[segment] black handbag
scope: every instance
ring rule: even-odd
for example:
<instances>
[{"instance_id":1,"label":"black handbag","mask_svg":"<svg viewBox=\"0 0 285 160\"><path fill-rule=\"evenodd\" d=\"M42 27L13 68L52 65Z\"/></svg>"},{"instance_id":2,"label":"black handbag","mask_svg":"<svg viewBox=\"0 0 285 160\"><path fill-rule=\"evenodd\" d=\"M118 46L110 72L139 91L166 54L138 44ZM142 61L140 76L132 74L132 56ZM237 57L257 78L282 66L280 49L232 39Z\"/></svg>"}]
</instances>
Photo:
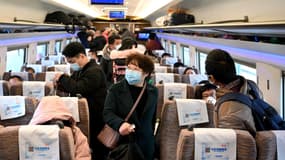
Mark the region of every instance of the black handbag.
<instances>
[{"instance_id":1,"label":"black handbag","mask_svg":"<svg viewBox=\"0 0 285 160\"><path fill-rule=\"evenodd\" d=\"M135 137L134 139L135 133L131 133L133 134L129 135L129 143L125 144L122 144L117 147L110 152L108 157L107 160L145 160L144 155L139 146L135 141Z\"/></svg>"},{"instance_id":2,"label":"black handbag","mask_svg":"<svg viewBox=\"0 0 285 160\"><path fill-rule=\"evenodd\" d=\"M98 135L97 134L97 139L103 144L107 147L111 149L115 148L119 139L119 132L118 132L113 129L107 124L105 124L105 125ZM140 94L137 99L132 108L128 114L125 119L125 121L129 121L128 120L134 111L138 104L146 87L146 83L145 83L140 93Z\"/></svg>"}]
</instances>

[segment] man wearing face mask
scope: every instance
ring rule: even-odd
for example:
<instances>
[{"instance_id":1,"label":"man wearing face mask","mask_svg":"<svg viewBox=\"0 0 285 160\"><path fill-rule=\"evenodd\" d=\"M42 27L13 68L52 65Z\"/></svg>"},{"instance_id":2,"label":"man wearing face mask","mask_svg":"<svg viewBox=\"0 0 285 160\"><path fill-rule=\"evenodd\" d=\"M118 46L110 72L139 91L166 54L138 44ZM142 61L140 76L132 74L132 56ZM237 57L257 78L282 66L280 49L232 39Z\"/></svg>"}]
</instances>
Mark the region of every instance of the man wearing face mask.
<instances>
[{"instance_id":1,"label":"man wearing face mask","mask_svg":"<svg viewBox=\"0 0 285 160\"><path fill-rule=\"evenodd\" d=\"M103 71L105 74L107 81L107 85L110 86L112 84L113 80L112 81L113 71L113 63L111 59L110 58L110 54L112 50L117 50L119 49L121 45L121 41L122 41L120 36L118 35L110 35L112 36L108 37L108 44L106 44L103 50L103 55L101 59L100 66L101 66Z\"/></svg>"},{"instance_id":2,"label":"man wearing face mask","mask_svg":"<svg viewBox=\"0 0 285 160\"><path fill-rule=\"evenodd\" d=\"M69 76L65 74L57 74L54 79L57 85L65 91L70 93L70 95L74 97L79 94L87 99L89 108L90 130L90 146L93 151L92 154L93 159L99 159L104 160L107 153L107 149L97 139L97 135L102 128L104 124L102 114L105 99L106 95L106 83L105 76L103 72L99 66L93 61L89 61L85 53L85 49L81 43L76 42L72 42L66 46L62 53L66 58L67 62L70 63L70 67L74 70L73 75Z\"/></svg>"},{"instance_id":3,"label":"man wearing face mask","mask_svg":"<svg viewBox=\"0 0 285 160\"><path fill-rule=\"evenodd\" d=\"M115 130L119 132L121 136L118 146L120 145L127 144L131 141L131 137L135 136L135 141L138 145L142 152L145 160L154 160L154 129L156 117L155 117L158 94L157 88L147 82L150 76L154 69L154 65L151 59L144 55L138 53L129 55L126 59L126 64L127 66L124 79L115 84L110 87L105 103L103 114L104 119L107 124ZM130 111L142 90L144 91L141 98L139 101L137 106L128 121L124 121L125 118ZM145 90L142 89L145 84L146 86ZM138 156L134 159L140 159Z\"/></svg>"}]
</instances>

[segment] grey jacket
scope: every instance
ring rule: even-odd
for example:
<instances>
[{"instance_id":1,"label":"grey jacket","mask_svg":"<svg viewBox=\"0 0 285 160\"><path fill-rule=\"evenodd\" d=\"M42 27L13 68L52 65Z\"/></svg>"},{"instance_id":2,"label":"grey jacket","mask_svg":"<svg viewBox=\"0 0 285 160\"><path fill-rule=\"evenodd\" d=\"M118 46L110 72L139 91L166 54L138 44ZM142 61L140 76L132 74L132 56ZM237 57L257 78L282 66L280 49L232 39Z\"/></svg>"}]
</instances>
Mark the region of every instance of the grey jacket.
<instances>
[{"instance_id":1,"label":"grey jacket","mask_svg":"<svg viewBox=\"0 0 285 160\"><path fill-rule=\"evenodd\" d=\"M246 105L236 101L228 101L223 103L219 106L216 106L214 116L214 121L215 127L220 128L230 128L235 129L246 130L253 134L255 134L256 130L254 120L252 114L251 109L247 106ZM240 76L239 77L239 78L222 88L218 88L217 91L217 99L218 99L227 93L232 92L239 92L243 94L248 95L250 96L248 92L249 90L249 86L246 79Z\"/></svg>"}]
</instances>

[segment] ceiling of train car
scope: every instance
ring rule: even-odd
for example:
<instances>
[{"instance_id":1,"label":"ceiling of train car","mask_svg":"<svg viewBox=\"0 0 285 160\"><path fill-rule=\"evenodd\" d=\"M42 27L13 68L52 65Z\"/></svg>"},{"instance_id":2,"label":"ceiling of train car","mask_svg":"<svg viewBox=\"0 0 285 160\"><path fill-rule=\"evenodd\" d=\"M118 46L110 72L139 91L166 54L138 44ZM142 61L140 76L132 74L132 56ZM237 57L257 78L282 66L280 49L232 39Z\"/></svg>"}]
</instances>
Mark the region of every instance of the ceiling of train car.
<instances>
[{"instance_id":1,"label":"ceiling of train car","mask_svg":"<svg viewBox=\"0 0 285 160\"><path fill-rule=\"evenodd\" d=\"M156 11L161 9L164 7L174 4L176 4L182 0L165 0L161 1L155 0L124 0L124 4L122 5L91 5L90 2L92 0L40 0L42 1L65 9L74 11L79 13L88 15L89 16L95 18L102 17L100 18L108 17L109 11L125 11L126 16L130 16L140 18L145 18Z\"/></svg>"}]
</instances>

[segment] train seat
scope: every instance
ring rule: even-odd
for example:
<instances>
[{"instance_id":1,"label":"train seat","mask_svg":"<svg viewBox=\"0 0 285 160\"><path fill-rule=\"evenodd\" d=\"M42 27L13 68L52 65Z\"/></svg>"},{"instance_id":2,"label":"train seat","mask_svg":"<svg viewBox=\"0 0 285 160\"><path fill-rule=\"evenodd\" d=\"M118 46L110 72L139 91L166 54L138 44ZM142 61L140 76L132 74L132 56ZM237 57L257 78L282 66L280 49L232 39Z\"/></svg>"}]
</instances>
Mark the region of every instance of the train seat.
<instances>
[{"instance_id":1,"label":"train seat","mask_svg":"<svg viewBox=\"0 0 285 160\"><path fill-rule=\"evenodd\" d=\"M0 120L0 125L7 126L24 125L28 124L31 119L39 101L36 99L32 97L23 97L25 98L25 115L17 118L10 119ZM5 101L3 99L9 100L8 99L11 97L16 100L17 98L18 97L22 97L24 96L0 96L1 100L1 101Z\"/></svg>"},{"instance_id":2,"label":"train seat","mask_svg":"<svg viewBox=\"0 0 285 160\"><path fill-rule=\"evenodd\" d=\"M0 96L8 96L9 94L9 87L8 82L4 80L0 80Z\"/></svg>"},{"instance_id":3,"label":"train seat","mask_svg":"<svg viewBox=\"0 0 285 160\"><path fill-rule=\"evenodd\" d=\"M10 77L11 76L15 75L19 76L25 81L34 81L34 75L32 73L24 72L4 72L3 75L3 80L4 80L8 81Z\"/></svg>"},{"instance_id":4,"label":"train seat","mask_svg":"<svg viewBox=\"0 0 285 160\"><path fill-rule=\"evenodd\" d=\"M155 70L154 68L155 73L173 73L173 71L171 67L169 66L155 66Z\"/></svg>"},{"instance_id":5,"label":"train seat","mask_svg":"<svg viewBox=\"0 0 285 160\"><path fill-rule=\"evenodd\" d=\"M21 126L7 126L9 127L4 127L0 128L0 137L1 141L0 146L0 159L11 160L15 160L19 159L19 142L18 138L19 128ZM59 138L60 158L62 160L75 160L74 154L75 155L74 150L75 152L74 140L72 131L70 127L65 127L62 129L60 129L59 134Z\"/></svg>"},{"instance_id":6,"label":"train seat","mask_svg":"<svg viewBox=\"0 0 285 160\"><path fill-rule=\"evenodd\" d=\"M152 74L151 77L151 78L154 83L155 84L170 83L177 82L175 83L180 83L181 81L181 75L172 73L154 73L156 74Z\"/></svg>"},{"instance_id":7,"label":"train seat","mask_svg":"<svg viewBox=\"0 0 285 160\"><path fill-rule=\"evenodd\" d=\"M255 136L258 153L257 154L258 160L277 160L277 143L275 134L271 131L260 131L256 133L256 138Z\"/></svg>"},{"instance_id":8,"label":"train seat","mask_svg":"<svg viewBox=\"0 0 285 160\"><path fill-rule=\"evenodd\" d=\"M174 73L178 74L183 75L184 71L186 68L187 67L173 67L173 73Z\"/></svg>"},{"instance_id":9,"label":"train seat","mask_svg":"<svg viewBox=\"0 0 285 160\"><path fill-rule=\"evenodd\" d=\"M180 130L187 127L181 126L179 126L178 113L177 109L177 105L175 101L167 101L164 105L162 112L162 115L161 122L157 137L160 144L160 159L163 160L174 159L176 158L176 154L177 146ZM214 106L210 104L207 104L207 108L209 123L197 124L196 127L205 128L210 128L214 126L213 121Z\"/></svg>"},{"instance_id":10,"label":"train seat","mask_svg":"<svg viewBox=\"0 0 285 160\"><path fill-rule=\"evenodd\" d=\"M165 101L166 100L170 98L169 96L165 97L165 94L169 95L170 94L169 92L172 92L174 94L173 92L177 91L178 92L181 93L178 89L178 91L177 90L175 86L184 85L184 84L180 83L167 83L163 84L156 84L156 86L158 90L158 94L157 109L157 118L159 118L161 117L161 113L162 111L163 105ZM186 85L185 83L186 91L186 97L179 97L182 98L186 98L191 99L189 98L194 98L194 89L191 85L187 84ZM169 94L165 93L165 88L166 85L170 86L172 85L175 87L170 87L173 88L169 91L166 92ZM174 99L176 95L171 95L173 96ZM180 89L181 87L177 88Z\"/></svg>"},{"instance_id":11,"label":"train seat","mask_svg":"<svg viewBox=\"0 0 285 160\"><path fill-rule=\"evenodd\" d=\"M44 90L44 95L42 96L47 96L51 94L53 89L53 87L49 84L44 82L38 81L25 81L22 83L13 85L10 88L10 95L15 95L30 96L34 96L38 98L41 98L41 95L39 94L40 90L39 88L43 86ZM29 88L29 89L25 90L26 87L25 87L23 83L24 83L28 85L26 86L33 85L34 85L34 89L33 89ZM28 90L30 89L31 89L32 90ZM34 92L36 93L33 93Z\"/></svg>"},{"instance_id":12,"label":"train seat","mask_svg":"<svg viewBox=\"0 0 285 160\"><path fill-rule=\"evenodd\" d=\"M25 97L25 115L17 118L12 119L0 120L0 125L5 126L6 126L25 125L29 123L33 116L35 109L36 109L39 102L40 101L35 98L31 97ZM89 138L89 114L89 110L87 101L85 98L82 98L78 99L78 108L80 121L76 123L78 127L86 137ZM1 96L4 97L4 98L9 96L7 96ZM10 96L11 97L16 97L14 96Z\"/></svg>"},{"instance_id":13,"label":"train seat","mask_svg":"<svg viewBox=\"0 0 285 160\"><path fill-rule=\"evenodd\" d=\"M235 130L237 137L237 151L236 155L237 160L256 160L257 156L256 142L249 132L241 130ZM195 143L194 132L187 129L182 129L179 135L179 137L177 145L176 160L194 160L194 155Z\"/></svg>"},{"instance_id":14,"label":"train seat","mask_svg":"<svg viewBox=\"0 0 285 160\"><path fill-rule=\"evenodd\" d=\"M205 75L201 74L198 74L194 75L182 75L181 78L181 82L184 83L190 84L193 85L197 85L200 81L204 80L208 80L208 77Z\"/></svg>"}]
</instances>

